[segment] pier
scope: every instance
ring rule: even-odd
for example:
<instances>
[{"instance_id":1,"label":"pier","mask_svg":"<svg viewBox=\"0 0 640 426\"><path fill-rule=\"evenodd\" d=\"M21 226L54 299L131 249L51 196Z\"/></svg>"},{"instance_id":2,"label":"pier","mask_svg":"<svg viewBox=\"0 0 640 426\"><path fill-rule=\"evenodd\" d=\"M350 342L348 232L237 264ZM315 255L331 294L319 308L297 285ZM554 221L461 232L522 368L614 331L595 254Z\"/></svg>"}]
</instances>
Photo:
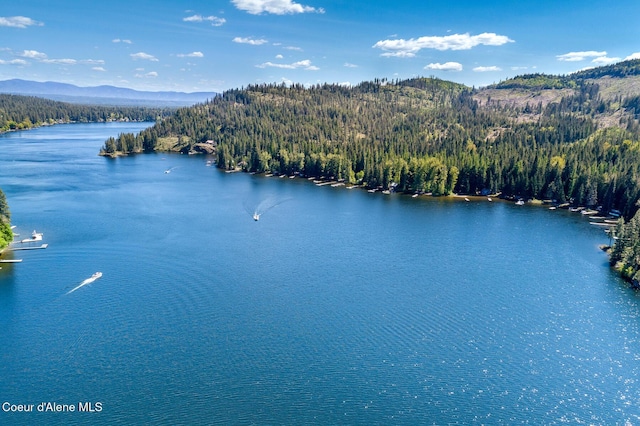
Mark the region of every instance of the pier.
<instances>
[{"instance_id":1,"label":"pier","mask_svg":"<svg viewBox=\"0 0 640 426\"><path fill-rule=\"evenodd\" d=\"M41 242L43 238L43 234L39 233L34 230L32 234L31 238L20 240L15 240L15 238L19 236L19 234L14 233L14 241L11 242L8 247L0 251L0 257L4 254L5 251L10 252L24 250L38 250L45 249L49 246L45 242L37 246L31 244L37 242ZM22 262L22 259L0 259L0 263L18 263ZM11 229L15 229L15 225Z\"/></svg>"},{"instance_id":2,"label":"pier","mask_svg":"<svg viewBox=\"0 0 640 426\"><path fill-rule=\"evenodd\" d=\"M33 247L18 247L10 249L13 251L26 250L31 250L46 249L48 246L48 244L42 244L41 246Z\"/></svg>"}]
</instances>

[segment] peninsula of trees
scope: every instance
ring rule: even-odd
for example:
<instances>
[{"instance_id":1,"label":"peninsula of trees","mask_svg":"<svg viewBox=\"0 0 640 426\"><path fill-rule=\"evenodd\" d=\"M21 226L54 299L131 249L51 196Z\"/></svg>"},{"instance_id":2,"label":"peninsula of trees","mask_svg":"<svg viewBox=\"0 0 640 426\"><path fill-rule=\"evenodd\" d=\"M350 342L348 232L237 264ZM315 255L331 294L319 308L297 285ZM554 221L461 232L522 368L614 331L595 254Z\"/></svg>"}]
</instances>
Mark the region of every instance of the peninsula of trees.
<instances>
[{"instance_id":1,"label":"peninsula of trees","mask_svg":"<svg viewBox=\"0 0 640 426\"><path fill-rule=\"evenodd\" d=\"M625 220L618 228L619 237L611 258L629 278L640 278L640 212L637 216L640 189L640 60L633 60L563 76L539 74L522 75L489 87L477 89L433 78L417 78L399 81L376 80L349 87L332 84L310 86L265 84L227 91L206 103L184 108L137 135L124 134L106 141L101 154L110 156L148 151L215 152L219 168L333 179L370 187L413 193L450 194L500 193L516 197L550 200L556 203L600 208L604 212L619 210Z\"/></svg>"},{"instance_id":2,"label":"peninsula of trees","mask_svg":"<svg viewBox=\"0 0 640 426\"><path fill-rule=\"evenodd\" d=\"M261 173L298 174L362 184L369 187L408 192L429 192L434 194L496 192L527 198L547 199L587 206L601 206L604 210L619 209L628 220L633 216L640 193L640 59L565 76L525 75L480 90L433 78L418 78L400 81L375 80L350 87L328 84L309 87L266 84L228 91L206 103L184 108L137 135L127 134L108 140L101 151L103 155L152 151L197 151L207 145L215 148L218 167Z\"/></svg>"},{"instance_id":3,"label":"peninsula of trees","mask_svg":"<svg viewBox=\"0 0 640 426\"><path fill-rule=\"evenodd\" d=\"M148 108L142 107L122 107L87 105L79 105L55 101L37 97L5 94L0 94L0 133L13 130L21 130L44 125L60 123L81 122L137 121L155 121L160 118L170 115L175 109Z\"/></svg>"}]
</instances>

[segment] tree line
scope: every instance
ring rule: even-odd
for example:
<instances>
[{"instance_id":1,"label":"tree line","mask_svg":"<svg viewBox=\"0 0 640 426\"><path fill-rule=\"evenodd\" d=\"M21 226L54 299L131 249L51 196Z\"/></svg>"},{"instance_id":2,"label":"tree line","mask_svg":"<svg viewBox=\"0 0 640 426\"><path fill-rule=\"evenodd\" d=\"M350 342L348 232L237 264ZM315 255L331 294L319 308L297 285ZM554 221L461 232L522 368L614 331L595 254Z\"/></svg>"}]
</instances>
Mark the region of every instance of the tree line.
<instances>
[{"instance_id":1,"label":"tree line","mask_svg":"<svg viewBox=\"0 0 640 426\"><path fill-rule=\"evenodd\" d=\"M621 275L633 283L634 287L640 288L640 210L627 223L622 218L615 229L613 235L615 239L615 243L610 251L610 261L612 266L619 270Z\"/></svg>"},{"instance_id":2,"label":"tree line","mask_svg":"<svg viewBox=\"0 0 640 426\"><path fill-rule=\"evenodd\" d=\"M0 94L0 132L27 129L45 124L77 122L88 122L131 121L155 121L160 118L170 115L175 109L136 107L121 107L71 104L37 97L5 94Z\"/></svg>"},{"instance_id":3,"label":"tree line","mask_svg":"<svg viewBox=\"0 0 640 426\"><path fill-rule=\"evenodd\" d=\"M481 107L473 98L474 89L429 77L400 81L377 80L350 87L326 84L309 87L266 84L228 91L205 104L180 109L173 115L136 135L121 135L106 142L103 153L153 151L171 136L192 143L211 141L217 145L217 164L219 168L286 174L296 174L363 184L369 187L409 192L430 192L434 194L497 192L519 197L545 199L585 206L602 206L603 210L620 209L628 219L635 213L640 192L640 134L634 114L635 102L627 102L628 107L602 97L596 83L573 79L574 92L557 103L520 106L493 104ZM614 127L601 128L594 117L604 114L619 114L620 120ZM534 120L519 120L524 113L535 116Z\"/></svg>"},{"instance_id":4,"label":"tree line","mask_svg":"<svg viewBox=\"0 0 640 426\"><path fill-rule=\"evenodd\" d=\"M7 203L5 195L1 189L0 191L0 251L9 245L13 240L13 232L11 228L10 221L11 217L9 207Z\"/></svg>"}]
</instances>

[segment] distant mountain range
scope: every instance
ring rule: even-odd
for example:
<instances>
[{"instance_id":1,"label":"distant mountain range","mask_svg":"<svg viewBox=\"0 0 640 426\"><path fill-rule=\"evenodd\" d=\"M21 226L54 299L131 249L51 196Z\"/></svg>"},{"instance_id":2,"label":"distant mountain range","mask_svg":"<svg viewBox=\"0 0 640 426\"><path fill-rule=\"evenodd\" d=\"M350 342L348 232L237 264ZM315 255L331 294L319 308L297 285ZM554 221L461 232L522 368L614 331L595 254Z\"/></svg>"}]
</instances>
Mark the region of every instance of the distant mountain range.
<instances>
[{"instance_id":1,"label":"distant mountain range","mask_svg":"<svg viewBox=\"0 0 640 426\"><path fill-rule=\"evenodd\" d=\"M115 105L166 106L187 106L204 102L216 96L217 92L196 92L188 93L184 92L162 91L157 92L145 91L139 91L131 89L105 85L93 87L81 87L69 84L53 82L40 82L17 79L0 81L0 93L25 95L41 97L59 101L87 104Z\"/></svg>"}]
</instances>

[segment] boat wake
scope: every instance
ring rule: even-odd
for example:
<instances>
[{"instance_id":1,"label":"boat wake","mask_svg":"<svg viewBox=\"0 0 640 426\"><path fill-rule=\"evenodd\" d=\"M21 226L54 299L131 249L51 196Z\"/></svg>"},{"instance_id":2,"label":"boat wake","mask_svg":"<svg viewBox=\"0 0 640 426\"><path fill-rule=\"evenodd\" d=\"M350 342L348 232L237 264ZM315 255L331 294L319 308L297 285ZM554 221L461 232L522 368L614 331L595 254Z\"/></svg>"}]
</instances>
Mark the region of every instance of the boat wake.
<instances>
[{"instance_id":1,"label":"boat wake","mask_svg":"<svg viewBox=\"0 0 640 426\"><path fill-rule=\"evenodd\" d=\"M86 279L83 281L77 286L65 294L69 294L81 288L82 287L91 283L102 277L102 273L100 272L96 272L96 273L91 276L91 277Z\"/></svg>"},{"instance_id":2,"label":"boat wake","mask_svg":"<svg viewBox=\"0 0 640 426\"><path fill-rule=\"evenodd\" d=\"M245 204L245 209L249 215L251 215L254 221L258 221L263 214L281 204L291 199L292 198L279 199L275 199L275 200L271 197L263 200L255 207Z\"/></svg>"}]
</instances>

